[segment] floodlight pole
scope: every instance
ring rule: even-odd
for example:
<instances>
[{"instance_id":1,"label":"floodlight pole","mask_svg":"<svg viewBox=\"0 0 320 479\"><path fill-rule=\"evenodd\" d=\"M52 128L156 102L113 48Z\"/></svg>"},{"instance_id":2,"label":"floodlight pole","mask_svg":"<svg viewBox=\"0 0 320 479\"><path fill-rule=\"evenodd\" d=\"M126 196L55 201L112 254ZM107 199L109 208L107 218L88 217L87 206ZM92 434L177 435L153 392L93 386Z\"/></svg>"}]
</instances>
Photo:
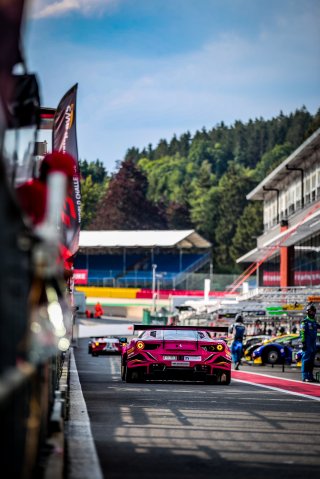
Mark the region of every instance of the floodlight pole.
<instances>
[{"instance_id":1,"label":"floodlight pole","mask_svg":"<svg viewBox=\"0 0 320 479\"><path fill-rule=\"evenodd\" d=\"M156 270L157 266L156 264L152 264L152 292L153 308L153 312L157 311L156 310L156 291L155 293L156 285Z\"/></svg>"}]
</instances>

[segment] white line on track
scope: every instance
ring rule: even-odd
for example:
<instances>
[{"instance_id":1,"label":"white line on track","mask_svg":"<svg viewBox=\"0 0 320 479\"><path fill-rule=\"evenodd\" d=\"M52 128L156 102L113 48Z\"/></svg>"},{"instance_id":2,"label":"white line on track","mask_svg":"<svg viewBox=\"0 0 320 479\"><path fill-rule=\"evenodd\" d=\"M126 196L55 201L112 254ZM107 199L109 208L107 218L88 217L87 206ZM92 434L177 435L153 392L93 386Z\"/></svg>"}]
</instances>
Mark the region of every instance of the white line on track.
<instances>
[{"instance_id":1,"label":"white line on track","mask_svg":"<svg viewBox=\"0 0 320 479\"><path fill-rule=\"evenodd\" d=\"M271 378L274 379L279 379L285 381L291 382L295 382L301 384L301 382L302 381L288 378L285 378L277 376L265 374L254 372L245 371L241 371L241 373L246 374L252 375L253 374L258 376ZM320 383L313 383L311 384L320 387ZM232 377L232 381L241 381L240 379L236 379Z\"/></svg>"},{"instance_id":2,"label":"white line on track","mask_svg":"<svg viewBox=\"0 0 320 479\"><path fill-rule=\"evenodd\" d=\"M320 401L320 397L317 397L305 394L294 392L279 388L271 386L255 383L245 380L236 379L232 379L232 381L248 384L258 387L274 390L280 392L287 394L305 398L306 399L310 399L318 401ZM270 377L274 378L274 375ZM301 382L297 381L295 381L299 383Z\"/></svg>"}]
</instances>

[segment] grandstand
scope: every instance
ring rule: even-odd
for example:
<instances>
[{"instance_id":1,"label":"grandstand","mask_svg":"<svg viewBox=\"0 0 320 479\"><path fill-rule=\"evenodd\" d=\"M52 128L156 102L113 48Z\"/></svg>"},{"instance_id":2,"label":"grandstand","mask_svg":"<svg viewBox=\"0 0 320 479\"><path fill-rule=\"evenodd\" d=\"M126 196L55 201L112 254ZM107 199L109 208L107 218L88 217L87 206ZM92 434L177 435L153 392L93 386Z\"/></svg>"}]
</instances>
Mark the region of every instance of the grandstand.
<instances>
[{"instance_id":1,"label":"grandstand","mask_svg":"<svg viewBox=\"0 0 320 479\"><path fill-rule=\"evenodd\" d=\"M91 286L105 286L150 288L155 276L161 284L162 288L175 289L181 285L185 279L187 274L201 271L205 269L209 270L209 265L211 261L211 243L206 240L193 230L148 230L144 231L80 231L79 252L75 260L75 271L86 271L86 285Z\"/></svg>"}]
</instances>

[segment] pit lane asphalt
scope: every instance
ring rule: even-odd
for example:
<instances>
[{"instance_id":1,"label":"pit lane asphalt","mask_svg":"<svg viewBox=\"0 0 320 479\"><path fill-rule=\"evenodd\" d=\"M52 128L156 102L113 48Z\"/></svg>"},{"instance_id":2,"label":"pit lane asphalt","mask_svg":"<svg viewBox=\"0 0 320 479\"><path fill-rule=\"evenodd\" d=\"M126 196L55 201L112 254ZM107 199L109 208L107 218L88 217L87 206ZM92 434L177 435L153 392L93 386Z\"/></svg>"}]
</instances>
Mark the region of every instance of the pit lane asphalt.
<instances>
[{"instance_id":1,"label":"pit lane asphalt","mask_svg":"<svg viewBox=\"0 0 320 479\"><path fill-rule=\"evenodd\" d=\"M143 384L126 384L120 380L120 356L102 356L95 358L87 354L87 340L81 339L73 350L75 360L70 367L71 411L67 432L68 465L66 469L66 479L121 479L125 476L135 479L206 479L218 476L228 479L256 479L313 478L318 476L320 464L320 402L311 398L289 394L275 389L267 389L233 379L229 386L213 386L194 383L170 382L147 382ZM239 373L246 371L300 381L300 369L278 366L272 367L255 367L244 365Z\"/></svg>"}]
</instances>

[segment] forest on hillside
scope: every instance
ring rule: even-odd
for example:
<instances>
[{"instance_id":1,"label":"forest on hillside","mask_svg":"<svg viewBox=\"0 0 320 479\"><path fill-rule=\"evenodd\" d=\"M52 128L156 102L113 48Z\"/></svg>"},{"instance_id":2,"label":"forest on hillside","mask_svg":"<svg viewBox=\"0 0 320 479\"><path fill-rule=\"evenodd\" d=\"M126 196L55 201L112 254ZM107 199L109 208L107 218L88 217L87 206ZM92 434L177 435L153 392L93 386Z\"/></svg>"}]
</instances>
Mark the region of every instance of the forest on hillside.
<instances>
[{"instance_id":1,"label":"forest on hillside","mask_svg":"<svg viewBox=\"0 0 320 479\"><path fill-rule=\"evenodd\" d=\"M320 126L320 110L313 116L303 107L289 115L280 114L271 120L257 119L246 122L237 121L229 127L222 122L210 130L202 129L192 135L188 131L179 137L174 135L170 141L161 138L156 147L149 145L141 150L135 147L128 149L124 159L117 166L117 171L109 175L101 160L92 161L80 160L82 195L82 229L92 230L177 229L194 229L213 244L213 267L215 273L238 273L239 269L234 260L256 246L256 237L262 233L262 202L248 202L246 196L258 183L299 146Z\"/></svg>"}]
</instances>

